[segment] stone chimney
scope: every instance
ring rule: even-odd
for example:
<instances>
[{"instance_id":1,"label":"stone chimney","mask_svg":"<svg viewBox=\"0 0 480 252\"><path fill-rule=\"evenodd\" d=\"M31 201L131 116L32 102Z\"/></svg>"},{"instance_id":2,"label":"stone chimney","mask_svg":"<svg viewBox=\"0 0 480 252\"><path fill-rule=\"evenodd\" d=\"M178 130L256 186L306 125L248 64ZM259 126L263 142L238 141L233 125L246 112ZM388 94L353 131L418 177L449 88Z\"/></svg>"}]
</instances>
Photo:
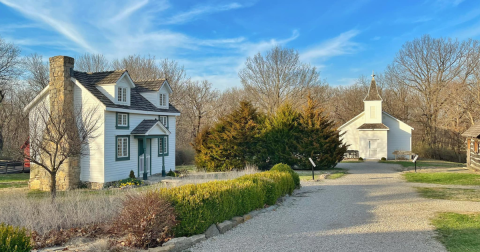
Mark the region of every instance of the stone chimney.
<instances>
[{"instance_id":1,"label":"stone chimney","mask_svg":"<svg viewBox=\"0 0 480 252\"><path fill-rule=\"evenodd\" d=\"M70 78L73 73L74 59L67 56L57 56L49 58L50 66L50 74L49 91L51 116L67 120L67 123L76 128L74 112L74 84ZM79 157L69 157L61 167L57 173L56 182L57 190L67 190L77 188L80 182L80 166ZM48 191L50 187L50 176L43 168L31 166L31 170L29 186L30 189L38 189ZM79 137L75 134L75 130L73 134L68 137Z\"/></svg>"},{"instance_id":2,"label":"stone chimney","mask_svg":"<svg viewBox=\"0 0 480 252\"><path fill-rule=\"evenodd\" d=\"M74 59L70 57L66 56L57 56L49 58L50 64L50 81L49 85L50 95L50 105L52 110L58 110L71 109L73 113L73 83L70 79L73 72L74 63Z\"/></svg>"}]
</instances>

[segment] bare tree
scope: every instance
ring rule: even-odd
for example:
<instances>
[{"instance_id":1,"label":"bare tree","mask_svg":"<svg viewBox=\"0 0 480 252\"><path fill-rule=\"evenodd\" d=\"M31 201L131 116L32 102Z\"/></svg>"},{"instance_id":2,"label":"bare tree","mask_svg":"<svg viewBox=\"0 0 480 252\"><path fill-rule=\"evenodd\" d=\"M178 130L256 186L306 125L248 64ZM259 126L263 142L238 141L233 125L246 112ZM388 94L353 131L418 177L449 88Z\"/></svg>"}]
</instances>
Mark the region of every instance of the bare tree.
<instances>
[{"instance_id":1,"label":"bare tree","mask_svg":"<svg viewBox=\"0 0 480 252\"><path fill-rule=\"evenodd\" d=\"M11 84L12 79L16 78L20 74L20 70L18 67L21 62L19 58L20 53L20 49L15 45L13 43L9 43L0 37L0 104L4 98L6 94L7 89L9 89Z\"/></svg>"},{"instance_id":2,"label":"bare tree","mask_svg":"<svg viewBox=\"0 0 480 252\"><path fill-rule=\"evenodd\" d=\"M465 83L469 80L475 69L478 69L479 61L471 57L475 54L479 45L478 41L470 40L460 42L456 40L441 38L436 39L424 34L424 36L404 44L396 56L393 63L390 67L395 75L397 80L402 82L421 97L420 103L417 107L420 116L417 118L425 130L424 134L425 138L424 140L433 146L437 146L437 135L436 131L439 125L438 121L441 110L448 100L449 96L444 93L453 82Z\"/></svg>"},{"instance_id":3,"label":"bare tree","mask_svg":"<svg viewBox=\"0 0 480 252\"><path fill-rule=\"evenodd\" d=\"M90 54L86 53L76 59L75 67L78 71L87 72L98 72L107 71L111 69L111 65L107 58L102 54Z\"/></svg>"},{"instance_id":4,"label":"bare tree","mask_svg":"<svg viewBox=\"0 0 480 252\"><path fill-rule=\"evenodd\" d=\"M191 127L191 139L194 139L198 134L202 127L207 121L212 119L214 113L219 105L216 101L219 96L219 91L212 89L212 84L206 80L201 81L189 81L187 84L185 89L183 109L182 113L184 113L184 122Z\"/></svg>"},{"instance_id":5,"label":"bare tree","mask_svg":"<svg viewBox=\"0 0 480 252\"><path fill-rule=\"evenodd\" d=\"M162 77L162 73L160 69L157 64L156 60L154 56L143 57L138 55L131 55L121 59L117 59L112 62L113 68L117 70L124 69L128 70L129 73L133 80L140 80L157 79Z\"/></svg>"},{"instance_id":6,"label":"bare tree","mask_svg":"<svg viewBox=\"0 0 480 252\"><path fill-rule=\"evenodd\" d=\"M26 80L29 86L33 89L35 93L38 93L46 87L48 86L49 82L49 66L48 62L43 62L43 56L35 53L28 56L24 59L24 66L27 73L27 78Z\"/></svg>"},{"instance_id":7,"label":"bare tree","mask_svg":"<svg viewBox=\"0 0 480 252\"><path fill-rule=\"evenodd\" d=\"M98 107L69 109L66 107L59 108L50 106L49 102L43 101L30 111L30 155L23 156L31 162L31 163L43 168L50 176L50 190L53 202L56 196L56 177L63 164L70 158L79 158L80 156L87 155L89 142L93 141L98 136L97 131L101 125L101 123L97 115Z\"/></svg>"},{"instance_id":8,"label":"bare tree","mask_svg":"<svg viewBox=\"0 0 480 252\"><path fill-rule=\"evenodd\" d=\"M168 79L167 80L174 92L172 94L169 98L173 105L179 105L180 103L179 99L182 99L184 90L187 82L190 79L186 77L186 72L183 66L179 66L177 62L173 60L163 59L159 65L161 79L162 78Z\"/></svg>"},{"instance_id":9,"label":"bare tree","mask_svg":"<svg viewBox=\"0 0 480 252\"><path fill-rule=\"evenodd\" d=\"M288 100L294 105L308 94L309 89L313 86L320 85L319 74L315 67L300 62L299 57L299 53L293 49L284 48L277 46L268 51L264 56L259 53L252 58L246 58L245 66L238 74L245 90L253 102L265 112L274 113L281 104Z\"/></svg>"}]
</instances>

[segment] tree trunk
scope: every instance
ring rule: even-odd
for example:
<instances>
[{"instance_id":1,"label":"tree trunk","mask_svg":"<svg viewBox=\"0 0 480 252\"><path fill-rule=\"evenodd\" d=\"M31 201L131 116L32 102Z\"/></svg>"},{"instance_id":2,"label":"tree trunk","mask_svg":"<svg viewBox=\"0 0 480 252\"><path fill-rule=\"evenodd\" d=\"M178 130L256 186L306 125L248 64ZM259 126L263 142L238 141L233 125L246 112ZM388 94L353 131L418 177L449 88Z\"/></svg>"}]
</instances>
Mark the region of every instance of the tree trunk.
<instances>
[{"instance_id":1,"label":"tree trunk","mask_svg":"<svg viewBox=\"0 0 480 252\"><path fill-rule=\"evenodd\" d=\"M50 172L51 178L51 184L50 186L51 198L53 204L55 202L56 194L56 172L52 172L51 174Z\"/></svg>"}]
</instances>

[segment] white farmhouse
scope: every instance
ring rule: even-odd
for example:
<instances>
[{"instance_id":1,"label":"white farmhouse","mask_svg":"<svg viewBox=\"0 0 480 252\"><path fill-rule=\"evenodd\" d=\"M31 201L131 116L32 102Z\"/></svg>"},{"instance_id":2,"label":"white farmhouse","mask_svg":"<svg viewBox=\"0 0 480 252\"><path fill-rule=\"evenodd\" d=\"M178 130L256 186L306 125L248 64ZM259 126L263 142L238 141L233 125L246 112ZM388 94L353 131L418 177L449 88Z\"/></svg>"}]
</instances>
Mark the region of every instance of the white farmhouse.
<instances>
[{"instance_id":1,"label":"white farmhouse","mask_svg":"<svg viewBox=\"0 0 480 252\"><path fill-rule=\"evenodd\" d=\"M129 176L129 172L133 170L136 177L145 179L151 175L175 169L175 149L176 117L180 115L179 111L168 102L172 90L167 80L163 79L139 81L133 81L128 72L123 70L90 73L74 71L74 59L66 56L55 56L50 59L50 83L25 109L32 116L36 106L43 101L50 105L52 100L61 99L63 106L73 106L80 109L74 111L84 111L88 108L97 108L96 113L101 123L97 133L98 137L89 143L87 155L81 156L75 167L66 167L64 173L71 173L57 176L57 185L63 189L75 188L76 180L90 183L97 188L108 182L124 179ZM42 168L32 168L29 186L33 189L49 189L42 182ZM69 97L73 97L73 101L68 101ZM62 187L62 183L67 184Z\"/></svg>"},{"instance_id":2,"label":"white farmhouse","mask_svg":"<svg viewBox=\"0 0 480 252\"><path fill-rule=\"evenodd\" d=\"M346 123L339 127L339 132L344 133L343 138L344 143L349 145L348 150L355 150L359 152L359 157L370 159L380 159L384 157L388 159L394 159L393 151L411 151L411 137L413 128L382 110L382 99L378 92L373 73L372 80L367 94L364 100L364 111Z\"/></svg>"}]
</instances>

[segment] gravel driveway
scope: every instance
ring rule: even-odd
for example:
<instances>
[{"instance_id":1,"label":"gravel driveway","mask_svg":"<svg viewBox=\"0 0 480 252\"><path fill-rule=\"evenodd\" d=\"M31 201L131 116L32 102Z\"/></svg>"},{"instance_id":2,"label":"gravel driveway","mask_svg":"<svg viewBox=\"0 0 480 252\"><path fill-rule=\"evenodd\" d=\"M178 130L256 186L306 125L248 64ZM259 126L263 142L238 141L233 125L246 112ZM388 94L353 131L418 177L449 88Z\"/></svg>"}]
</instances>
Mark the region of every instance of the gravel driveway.
<instances>
[{"instance_id":1,"label":"gravel driveway","mask_svg":"<svg viewBox=\"0 0 480 252\"><path fill-rule=\"evenodd\" d=\"M446 251L442 244L435 240L435 234L429 220L437 212L449 211L462 212L479 211L480 202L461 202L420 198L413 187L403 181L396 165L372 162L362 163L342 163L340 167L349 169L350 174L340 179L304 184L284 206L280 206L276 211L264 213L224 234L207 240L193 247L189 251L351 251L423 251Z\"/></svg>"}]
</instances>

